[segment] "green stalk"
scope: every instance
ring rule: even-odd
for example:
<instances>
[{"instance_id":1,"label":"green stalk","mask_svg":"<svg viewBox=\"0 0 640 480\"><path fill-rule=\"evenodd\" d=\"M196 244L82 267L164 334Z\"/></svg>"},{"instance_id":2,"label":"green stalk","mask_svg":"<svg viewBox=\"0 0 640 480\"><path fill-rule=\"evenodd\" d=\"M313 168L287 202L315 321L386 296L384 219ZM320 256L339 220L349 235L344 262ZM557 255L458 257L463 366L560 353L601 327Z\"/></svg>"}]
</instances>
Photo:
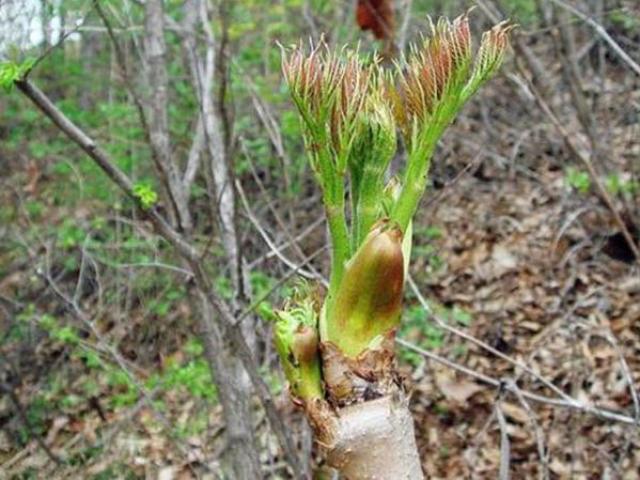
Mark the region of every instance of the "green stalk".
<instances>
[{"instance_id":1,"label":"green stalk","mask_svg":"<svg viewBox=\"0 0 640 480\"><path fill-rule=\"evenodd\" d=\"M334 298L343 276L346 263L349 257L350 249L349 242L349 238L344 210L344 199L335 202L331 201L325 197L325 208L331 239L332 248L331 271L329 289L329 300ZM341 190L345 189L342 186Z\"/></svg>"},{"instance_id":2,"label":"green stalk","mask_svg":"<svg viewBox=\"0 0 640 480\"><path fill-rule=\"evenodd\" d=\"M373 225L377 220L379 204L382 193L381 175L378 167L373 165L365 165L363 175L361 187L358 226L356 241L356 248L360 246L365 237L367 236Z\"/></svg>"},{"instance_id":3,"label":"green stalk","mask_svg":"<svg viewBox=\"0 0 640 480\"><path fill-rule=\"evenodd\" d=\"M299 368L300 376L300 382L297 384L299 397L305 400L322 399L324 396L322 385L322 376L319 359L317 363L301 363Z\"/></svg>"},{"instance_id":4,"label":"green stalk","mask_svg":"<svg viewBox=\"0 0 640 480\"><path fill-rule=\"evenodd\" d=\"M390 216L391 220L395 221L400 227L403 232L405 232L413 216L424 193L426 187L431 158L435 149L435 140L428 144L426 151L419 149L414 150L409 158L408 165L400 195L398 199L393 206Z\"/></svg>"},{"instance_id":5,"label":"green stalk","mask_svg":"<svg viewBox=\"0 0 640 480\"><path fill-rule=\"evenodd\" d=\"M323 201L328 224L332 247L331 268L329 295L330 300L334 298L344 273L345 265L350 255L349 235L345 215L344 188L343 177L332 171L330 175L325 176L324 180L326 181L323 191Z\"/></svg>"},{"instance_id":6,"label":"green stalk","mask_svg":"<svg viewBox=\"0 0 640 480\"><path fill-rule=\"evenodd\" d=\"M404 233L417 209L426 187L432 157L438 141L448 126L464 104L459 95L453 95L448 100L441 104L427 121L424 131L419 135L409 155L408 164L400 196L393 207L390 218L398 223Z\"/></svg>"},{"instance_id":7,"label":"green stalk","mask_svg":"<svg viewBox=\"0 0 640 480\"><path fill-rule=\"evenodd\" d=\"M344 172L338 172L335 167L329 145L329 140L325 130L317 130L314 138L318 141L317 162L317 174L321 184L325 209L331 240L332 253L331 258L331 269L329 293L329 298L333 298L344 273L345 264L350 255L349 237L345 214L344 189Z\"/></svg>"},{"instance_id":8,"label":"green stalk","mask_svg":"<svg viewBox=\"0 0 640 480\"><path fill-rule=\"evenodd\" d=\"M351 250L356 252L358 244L358 240L360 236L360 202L359 193L352 183L351 188Z\"/></svg>"},{"instance_id":9,"label":"green stalk","mask_svg":"<svg viewBox=\"0 0 640 480\"><path fill-rule=\"evenodd\" d=\"M274 339L284 372L290 386L291 393L297 398L306 402L316 399L323 398L322 373L319 352L319 338L317 330L318 316L313 298L300 289L296 294L300 296L286 305L285 310L275 311Z\"/></svg>"}]
</instances>

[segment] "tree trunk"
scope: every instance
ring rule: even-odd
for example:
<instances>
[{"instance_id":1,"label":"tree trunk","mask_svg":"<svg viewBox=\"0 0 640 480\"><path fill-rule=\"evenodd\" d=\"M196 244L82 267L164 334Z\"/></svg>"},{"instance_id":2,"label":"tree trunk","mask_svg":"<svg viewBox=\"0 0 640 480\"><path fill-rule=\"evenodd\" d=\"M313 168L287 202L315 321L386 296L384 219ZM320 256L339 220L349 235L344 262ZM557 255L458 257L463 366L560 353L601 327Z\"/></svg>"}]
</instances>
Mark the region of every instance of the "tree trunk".
<instances>
[{"instance_id":1,"label":"tree trunk","mask_svg":"<svg viewBox=\"0 0 640 480\"><path fill-rule=\"evenodd\" d=\"M251 390L249 379L236 353L223 339L220 324L214 317L213 309L206 299L205 293L201 291L201 316L199 323L206 352L206 357L217 387L225 418L228 459L234 474L232 478L243 479L261 478L260 464L253 434L253 424L250 406ZM192 221L188 205L188 194L185 190L183 179L171 155L167 109L168 101L168 78L165 60L166 46L164 35L164 16L162 0L147 0L145 12L145 24L146 36L145 51L149 68L149 81L151 89L149 122L151 146L154 151L161 176L164 180L178 225L188 234L192 228ZM226 172L227 177L222 180L223 184L218 191L219 215L224 226L226 220L233 225L234 207L232 185ZM220 135L219 126L214 123L215 119L210 95L200 95L204 114L203 132L216 139ZM226 253L232 265L236 265L237 257L235 227L232 231L234 250ZM218 169L226 169L223 156L222 161L213 163L214 178L218 180ZM211 142L215 151L223 150L222 141ZM223 228L223 242L227 247L229 231ZM210 88L210 81L203 88Z\"/></svg>"},{"instance_id":2,"label":"tree trunk","mask_svg":"<svg viewBox=\"0 0 640 480\"><path fill-rule=\"evenodd\" d=\"M216 59L227 54L224 48L218 49L218 44L210 25L210 15L206 3L199 0L189 0L184 3L183 36L183 44L197 97L199 101L200 117L198 125L203 131L203 144L209 163L205 170L209 193L212 199L212 212L219 222L223 246L230 271L231 284L234 290L234 297L231 303L235 310L250 297L248 278L243 268L243 261L239 246L239 236L237 232L237 216L232 164L228 136L230 128L227 124L230 120L224 117L224 98L214 99L214 87L226 82L226 63L221 63ZM257 342L255 331L255 322L247 319L243 322L242 329L246 342L255 354ZM206 48L202 54L197 53L195 33L201 25L205 38ZM223 23L228 19L222 16L222 30L226 31L229 26Z\"/></svg>"},{"instance_id":3,"label":"tree trunk","mask_svg":"<svg viewBox=\"0 0 640 480\"><path fill-rule=\"evenodd\" d=\"M319 440L325 445L328 463L340 471L346 480L418 480L423 478L414 432L413 419L408 407L408 401L404 394L399 393L363 403L348 406L340 409L330 422L328 427Z\"/></svg>"},{"instance_id":4,"label":"tree trunk","mask_svg":"<svg viewBox=\"0 0 640 480\"><path fill-rule=\"evenodd\" d=\"M226 358L233 358L240 362L251 378L269 420L296 478L305 478L292 441L275 407L267 385L258 372L249 350L239 330L233 327L234 319L228 307L211 287L207 274L201 264L201 254L181 234L171 227L155 208L144 210L159 233L189 265L195 277L199 293L207 303L207 307L198 318L198 324L205 343L206 355L223 404L226 421L231 419L232 451L236 454L234 470L241 473L237 478L260 479L257 449L253 438L250 411L246 402L234 403L237 398L249 399L249 393L237 397L243 384L234 382L237 376L227 382ZM111 180L123 190L129 198L136 200L132 182L109 158L99 146L57 108L45 94L27 80L15 81L16 87L27 97L73 142L92 158ZM249 434L237 435L238 428L242 428ZM235 375L233 370L229 375ZM243 472L249 472L246 477Z\"/></svg>"},{"instance_id":5,"label":"tree trunk","mask_svg":"<svg viewBox=\"0 0 640 480\"><path fill-rule=\"evenodd\" d=\"M203 331L201 337L204 341L205 354L217 386L220 402L223 408L226 429L227 451L229 462L234 474L231 478L238 479L262 479L259 460L252 428L250 404L250 389L246 374L239 359L231 350L231 345L223 340L218 324L213 317L214 313L204 293L199 292L200 297L202 319L199 323Z\"/></svg>"},{"instance_id":6,"label":"tree trunk","mask_svg":"<svg viewBox=\"0 0 640 480\"><path fill-rule=\"evenodd\" d=\"M397 372L393 350L395 331L385 335L378 346L367 349L355 358L346 356L333 343L325 342L320 344L325 392L325 398L313 399L303 406L315 431L318 442L325 450L327 462L339 471L346 480L422 480L423 476L415 438L412 416L408 407L408 400L402 380Z\"/></svg>"},{"instance_id":7,"label":"tree trunk","mask_svg":"<svg viewBox=\"0 0 640 480\"><path fill-rule=\"evenodd\" d=\"M183 189L182 179L177 167L171 157L171 145L169 136L168 113L168 78L166 64L166 45L164 37L164 12L162 0L147 0L145 11L145 54L148 66L148 76L151 93L149 100L149 117L150 141L154 159L167 197L168 209L176 223L183 231L190 232L192 228L192 221L188 206L188 198Z\"/></svg>"}]
</instances>

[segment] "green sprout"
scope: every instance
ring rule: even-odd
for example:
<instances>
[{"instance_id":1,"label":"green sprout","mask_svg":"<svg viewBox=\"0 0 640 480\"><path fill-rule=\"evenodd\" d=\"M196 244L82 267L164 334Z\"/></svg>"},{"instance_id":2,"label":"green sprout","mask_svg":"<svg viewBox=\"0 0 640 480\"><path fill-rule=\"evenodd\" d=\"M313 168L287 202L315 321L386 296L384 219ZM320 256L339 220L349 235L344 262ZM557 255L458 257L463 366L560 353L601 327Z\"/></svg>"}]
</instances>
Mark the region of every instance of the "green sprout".
<instances>
[{"instance_id":1,"label":"green sprout","mask_svg":"<svg viewBox=\"0 0 640 480\"><path fill-rule=\"evenodd\" d=\"M511 26L503 22L484 33L478 49L474 52L467 14L452 21L443 19L431 24L431 35L412 47L392 71L386 71L377 58L365 58L357 51L332 51L322 42L306 52L301 46L284 53L283 72L294 103L299 111L305 145L312 170L321 189L332 247L331 268L327 295L320 309L304 302L293 303L277 314L276 341L292 391L299 397L313 397L322 395L322 368L315 353L309 378L304 380L302 356L295 346L301 337L313 352L330 342L346 357L356 360L367 351L382 346L380 339L396 332L401 318L403 291L411 249L412 220L426 189L431 160L438 141L464 105L498 70L504 60ZM402 137L407 149L406 168L398 178L388 178L388 168L397 150L397 131Z\"/></svg>"},{"instance_id":2,"label":"green sprout","mask_svg":"<svg viewBox=\"0 0 640 480\"><path fill-rule=\"evenodd\" d=\"M149 209L157 202L158 196L151 186L146 183L136 183L133 188L133 192L135 197L139 199L140 203L144 209Z\"/></svg>"},{"instance_id":3,"label":"green sprout","mask_svg":"<svg viewBox=\"0 0 640 480\"><path fill-rule=\"evenodd\" d=\"M298 399L306 402L323 397L322 381L319 351L319 339L317 331L318 317L318 306L309 289L301 288L283 311L275 311L276 321L274 329L275 344L293 396Z\"/></svg>"},{"instance_id":4,"label":"green sprout","mask_svg":"<svg viewBox=\"0 0 640 480\"><path fill-rule=\"evenodd\" d=\"M27 58L20 64L10 61L4 62L0 62L0 87L4 89L8 93L12 90L14 83L24 78L27 73L32 69L36 61L34 58Z\"/></svg>"}]
</instances>

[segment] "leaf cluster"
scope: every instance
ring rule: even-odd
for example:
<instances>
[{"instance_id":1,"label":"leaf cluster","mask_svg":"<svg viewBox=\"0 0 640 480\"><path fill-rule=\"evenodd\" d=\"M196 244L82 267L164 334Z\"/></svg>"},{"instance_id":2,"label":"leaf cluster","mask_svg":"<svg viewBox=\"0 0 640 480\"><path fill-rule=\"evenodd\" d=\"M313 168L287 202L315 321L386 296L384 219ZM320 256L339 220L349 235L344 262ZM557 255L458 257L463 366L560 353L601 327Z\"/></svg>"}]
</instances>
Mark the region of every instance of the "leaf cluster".
<instances>
[{"instance_id":1,"label":"leaf cluster","mask_svg":"<svg viewBox=\"0 0 640 480\"><path fill-rule=\"evenodd\" d=\"M323 43L312 47L308 53L300 46L284 54L283 71L293 100L300 114L310 164L321 187L332 240L333 256L330 296L334 294L344 272L344 265L356 251L376 221L387 217L406 232L425 189L432 155L438 140L469 98L497 72L503 60L508 44L508 34L512 27L503 22L484 33L477 52L473 50L468 18L466 14L451 21L443 18L431 25L431 34L412 47L391 72L386 71L377 58L362 58L357 51L331 50ZM401 179L386 183L388 168L397 148L396 130L401 133L408 152L407 165ZM348 213L345 201L345 185L348 180L352 204Z\"/></svg>"}]
</instances>

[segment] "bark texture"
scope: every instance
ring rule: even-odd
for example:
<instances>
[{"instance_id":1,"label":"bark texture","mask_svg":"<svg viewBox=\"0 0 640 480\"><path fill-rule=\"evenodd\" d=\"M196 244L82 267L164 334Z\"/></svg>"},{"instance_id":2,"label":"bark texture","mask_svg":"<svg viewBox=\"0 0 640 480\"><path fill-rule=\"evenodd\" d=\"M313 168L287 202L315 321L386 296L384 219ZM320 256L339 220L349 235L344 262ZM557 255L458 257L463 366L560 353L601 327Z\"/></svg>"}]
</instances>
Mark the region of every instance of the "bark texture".
<instances>
[{"instance_id":1,"label":"bark texture","mask_svg":"<svg viewBox=\"0 0 640 480\"><path fill-rule=\"evenodd\" d=\"M325 450L328 463L339 471L345 480L419 480L423 478L414 432L413 419L408 407L408 401L403 382L396 369L393 349L395 334L393 330L382 337L378 345L364 351L356 358L347 357L331 342L321 343L320 348L323 364L323 375L327 398L305 405L306 412L315 430L319 443Z\"/></svg>"},{"instance_id":2,"label":"bark texture","mask_svg":"<svg viewBox=\"0 0 640 480\"><path fill-rule=\"evenodd\" d=\"M407 398L404 394L399 393L374 400L345 407L339 410L338 415L334 415L320 442L325 445L328 464L339 470L345 480L419 480L424 479L414 435L413 419L409 410Z\"/></svg>"},{"instance_id":3,"label":"bark texture","mask_svg":"<svg viewBox=\"0 0 640 480\"><path fill-rule=\"evenodd\" d=\"M234 474L233 478L242 479L258 479L262 477L255 437L253 433L250 403L251 397L248 383L245 372L230 343L223 340L220 328L214 317L214 313L205 295L200 294L202 317L200 327L206 329L201 336L204 341L206 357L214 376L223 410L226 427L227 451L229 462Z\"/></svg>"},{"instance_id":4,"label":"bark texture","mask_svg":"<svg viewBox=\"0 0 640 480\"><path fill-rule=\"evenodd\" d=\"M149 131L152 154L163 183L163 187L168 193L171 213L182 230L186 232L191 231L193 225L181 176L176 165L171 158L171 145L169 135L168 110L168 79L166 63L166 45L164 37L164 12L162 0L149 0L145 5L145 54L148 67L148 80L151 91L149 101Z\"/></svg>"}]
</instances>

